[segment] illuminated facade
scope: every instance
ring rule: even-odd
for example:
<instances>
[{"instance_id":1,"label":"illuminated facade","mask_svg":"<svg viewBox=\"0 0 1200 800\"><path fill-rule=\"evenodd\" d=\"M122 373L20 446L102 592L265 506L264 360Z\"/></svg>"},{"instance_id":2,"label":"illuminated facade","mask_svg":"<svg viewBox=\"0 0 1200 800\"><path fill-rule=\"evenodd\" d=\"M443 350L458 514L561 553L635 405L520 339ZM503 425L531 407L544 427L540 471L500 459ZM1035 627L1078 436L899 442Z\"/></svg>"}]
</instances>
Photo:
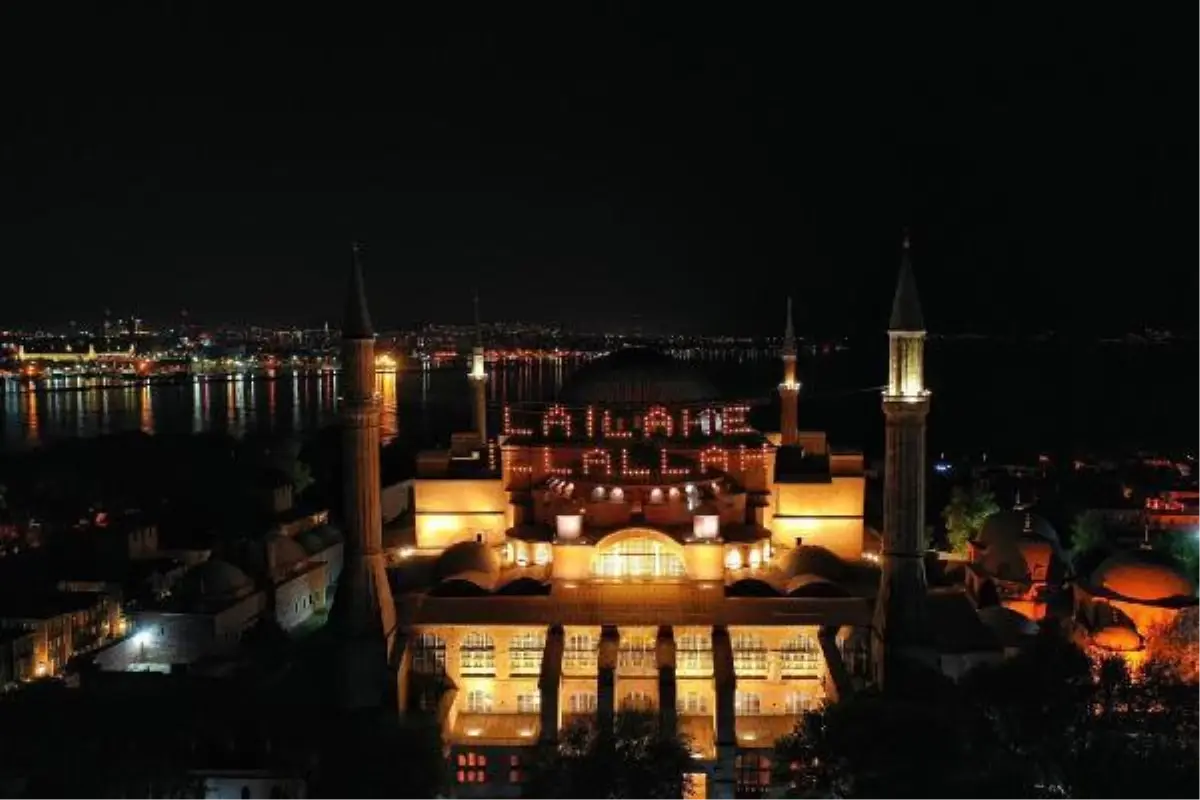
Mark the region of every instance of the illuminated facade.
<instances>
[{"instance_id":1,"label":"illuminated facade","mask_svg":"<svg viewBox=\"0 0 1200 800\"><path fill-rule=\"evenodd\" d=\"M610 717L620 709L648 709L691 739L705 794L720 797L759 790L750 784L766 772L737 768L746 753L758 758L795 725L797 715L850 688L865 654L877 568L863 561L865 475L861 453L833 450L822 433L797 430L795 352L789 312L783 386L787 440L748 425L749 403L722 398L698 372L661 353L639 349L621 350L584 366L551 405L503 407L495 439L456 435L449 450L421 453L414 488L415 542L394 565L401 627L406 633L404 706L437 713L451 748L452 774L459 794L516 794L536 744L554 741L562 727L580 715ZM482 360L472 355L471 391L482 384Z\"/></svg>"},{"instance_id":2,"label":"illuminated facade","mask_svg":"<svg viewBox=\"0 0 1200 800\"><path fill-rule=\"evenodd\" d=\"M591 362L574 375L551 405L502 407L495 436L487 431L482 346L476 343L470 364L474 430L452 436L449 449L419 453L413 488L414 538L388 554L395 618L389 616L389 582L379 578L377 409L365 381L349 383L346 400L347 534L345 562L331 621L348 636L340 677L346 690L359 682L371 689L349 693L359 707L380 701L379 677L386 675L402 712L434 714L442 728L457 796L518 796L536 750L556 743L563 727L584 716L606 725L622 708L652 711L666 730L686 734L695 757L694 796L762 796L771 778L770 750L804 711L862 686L872 675L872 644L888 653L905 621L891 602L873 616L876 594L923 606L924 574L918 554L923 540L924 420L929 395L922 382L923 326L910 323L916 301L906 253L892 327L889 387L883 399L888 423L884 556L864 557L864 468L862 454L830 448L824 433L799 429L798 380L790 308L784 343L780 433L764 433L749 425L749 403L721 396L696 370L659 352L630 347ZM369 326L348 313L345 370L370 361ZM934 610L963 611L981 629L965 592L938 595ZM962 672L973 653L942 650L943 672ZM357 265L351 306L366 317Z\"/></svg>"}]
</instances>

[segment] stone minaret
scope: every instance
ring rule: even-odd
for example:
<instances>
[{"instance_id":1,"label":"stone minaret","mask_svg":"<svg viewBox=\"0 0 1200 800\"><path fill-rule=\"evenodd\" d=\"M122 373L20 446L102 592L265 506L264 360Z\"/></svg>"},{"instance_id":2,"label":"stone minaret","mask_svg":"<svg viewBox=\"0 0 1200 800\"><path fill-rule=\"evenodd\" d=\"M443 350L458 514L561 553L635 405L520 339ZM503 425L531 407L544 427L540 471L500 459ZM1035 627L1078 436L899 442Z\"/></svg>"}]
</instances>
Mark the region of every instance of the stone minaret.
<instances>
[{"instance_id":1,"label":"stone minaret","mask_svg":"<svg viewBox=\"0 0 1200 800\"><path fill-rule=\"evenodd\" d=\"M477 435L482 446L487 445L486 390L487 375L485 369L485 361L479 310L479 300L477 292L474 298L475 340L472 352L469 378L472 394L472 429Z\"/></svg>"},{"instance_id":2,"label":"stone minaret","mask_svg":"<svg viewBox=\"0 0 1200 800\"><path fill-rule=\"evenodd\" d=\"M342 331L341 376L341 407L344 507L344 561L329 622L337 641L336 687L338 706L349 709L380 707L386 703L395 706L399 699L393 696L396 672L391 662L396 625L396 611L387 576L382 548L380 452L380 409L375 387L374 336L368 312L358 248L355 244Z\"/></svg>"},{"instance_id":3,"label":"stone minaret","mask_svg":"<svg viewBox=\"0 0 1200 800\"><path fill-rule=\"evenodd\" d=\"M898 660L924 662L930 660L926 606L927 585L924 564L926 425L930 396L924 385L923 352L925 329L910 262L908 237L906 233L898 283L889 326L889 377L882 404L886 420L886 434L882 574L874 615L873 664L876 680L883 685L890 667Z\"/></svg>"},{"instance_id":4,"label":"stone minaret","mask_svg":"<svg viewBox=\"0 0 1200 800\"><path fill-rule=\"evenodd\" d=\"M786 446L794 446L798 444L798 395L801 387L796 377L796 348L792 314L792 298L787 298L787 315L784 339L781 353L784 366L784 376L779 388L781 403L781 445Z\"/></svg>"}]
</instances>

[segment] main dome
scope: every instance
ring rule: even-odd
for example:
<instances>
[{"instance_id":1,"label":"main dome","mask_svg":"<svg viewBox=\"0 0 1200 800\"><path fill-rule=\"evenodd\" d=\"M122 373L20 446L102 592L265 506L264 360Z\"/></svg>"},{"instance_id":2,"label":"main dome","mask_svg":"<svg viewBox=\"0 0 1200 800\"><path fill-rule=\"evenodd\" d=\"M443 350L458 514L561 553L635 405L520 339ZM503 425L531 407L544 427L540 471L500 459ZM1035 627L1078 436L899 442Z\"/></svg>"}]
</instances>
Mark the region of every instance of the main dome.
<instances>
[{"instance_id":1,"label":"main dome","mask_svg":"<svg viewBox=\"0 0 1200 800\"><path fill-rule=\"evenodd\" d=\"M574 405L599 404L641 406L656 404L693 404L719 400L719 394L710 382L695 368L659 351L648 348L625 348L589 362L574 374L564 386L559 396L560 401Z\"/></svg>"}]
</instances>

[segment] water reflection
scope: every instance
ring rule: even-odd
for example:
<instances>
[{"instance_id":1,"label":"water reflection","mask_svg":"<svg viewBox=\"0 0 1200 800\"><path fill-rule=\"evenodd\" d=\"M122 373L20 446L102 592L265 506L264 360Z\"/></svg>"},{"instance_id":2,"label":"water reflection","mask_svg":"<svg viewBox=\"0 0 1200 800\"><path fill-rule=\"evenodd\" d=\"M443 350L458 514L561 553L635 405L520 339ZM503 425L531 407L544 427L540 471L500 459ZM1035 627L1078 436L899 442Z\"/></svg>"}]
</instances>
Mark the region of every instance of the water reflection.
<instances>
[{"instance_id":1,"label":"water reflection","mask_svg":"<svg viewBox=\"0 0 1200 800\"><path fill-rule=\"evenodd\" d=\"M178 383L122 383L110 380L70 377L39 383L9 381L0 384L0 451L23 449L66 438L135 431L159 434L191 434L214 430L239 436L249 432L308 433L337 421L339 376L332 372L306 374L245 375L226 378L198 376ZM388 444L403 436L443 437L448 429L469 424L471 395L465 367L461 364L438 366L426 364L418 370L379 373L375 383L381 399L381 439ZM491 419L498 420L498 408L505 403L552 400L581 362L576 358L489 363L487 389ZM769 391L777 377L773 371L765 385Z\"/></svg>"}]
</instances>

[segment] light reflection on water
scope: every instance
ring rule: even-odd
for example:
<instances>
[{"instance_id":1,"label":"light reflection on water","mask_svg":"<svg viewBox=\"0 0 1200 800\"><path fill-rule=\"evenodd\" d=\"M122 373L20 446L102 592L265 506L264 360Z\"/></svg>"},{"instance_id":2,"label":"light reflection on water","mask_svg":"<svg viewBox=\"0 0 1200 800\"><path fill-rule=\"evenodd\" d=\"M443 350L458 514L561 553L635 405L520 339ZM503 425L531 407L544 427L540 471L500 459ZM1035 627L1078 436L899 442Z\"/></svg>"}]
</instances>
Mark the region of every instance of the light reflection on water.
<instances>
[{"instance_id":1,"label":"light reflection on water","mask_svg":"<svg viewBox=\"0 0 1200 800\"><path fill-rule=\"evenodd\" d=\"M44 445L61 439L129 432L186 434L213 431L241 435L248 432L307 433L337 421L339 374L325 372L304 374L246 375L209 379L188 379L178 383L122 384L91 378L61 377L38 383L9 381L0 391L0 451L13 451ZM402 434L402 426L433 436L469 413L469 390L462 365L377 374L377 387L381 400L381 423L383 443L390 443ZM564 364L537 366L522 361L495 370L489 384L489 402L549 399L562 383Z\"/></svg>"}]
</instances>

